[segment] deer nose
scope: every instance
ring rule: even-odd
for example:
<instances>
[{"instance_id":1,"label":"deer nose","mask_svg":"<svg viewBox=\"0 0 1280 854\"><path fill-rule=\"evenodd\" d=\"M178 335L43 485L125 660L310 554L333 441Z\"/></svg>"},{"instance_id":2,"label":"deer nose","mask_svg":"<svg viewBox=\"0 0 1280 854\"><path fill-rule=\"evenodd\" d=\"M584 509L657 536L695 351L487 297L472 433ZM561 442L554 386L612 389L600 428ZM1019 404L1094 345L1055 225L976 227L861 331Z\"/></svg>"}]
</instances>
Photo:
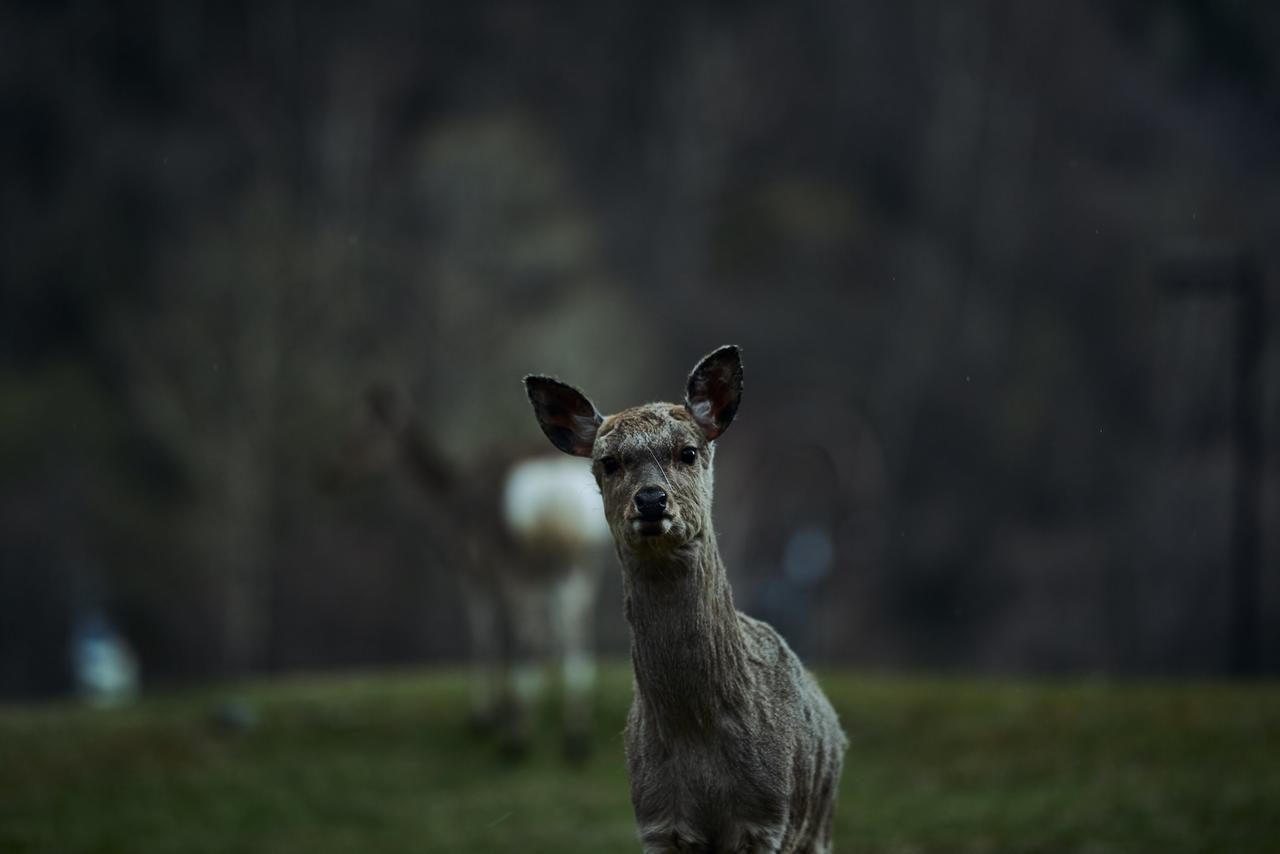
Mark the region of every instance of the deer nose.
<instances>
[{"instance_id":1,"label":"deer nose","mask_svg":"<svg viewBox=\"0 0 1280 854\"><path fill-rule=\"evenodd\" d=\"M667 505L667 494L661 488L650 486L639 490L634 497L635 506L641 518L645 520L657 520L662 518Z\"/></svg>"}]
</instances>

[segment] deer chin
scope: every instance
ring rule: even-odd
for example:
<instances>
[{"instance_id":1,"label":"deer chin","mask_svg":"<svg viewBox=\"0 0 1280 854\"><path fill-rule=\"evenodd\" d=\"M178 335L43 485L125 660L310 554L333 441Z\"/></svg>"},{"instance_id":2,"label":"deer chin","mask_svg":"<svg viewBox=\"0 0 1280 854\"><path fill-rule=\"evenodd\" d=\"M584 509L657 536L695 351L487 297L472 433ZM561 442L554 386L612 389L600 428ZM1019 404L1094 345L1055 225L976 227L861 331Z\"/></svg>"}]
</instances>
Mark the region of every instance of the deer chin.
<instances>
[{"instance_id":1,"label":"deer chin","mask_svg":"<svg viewBox=\"0 0 1280 854\"><path fill-rule=\"evenodd\" d=\"M655 520L647 520L640 518L634 518L628 521L631 534L638 537L647 538L665 536L673 530L673 520L669 517L665 517Z\"/></svg>"},{"instance_id":2,"label":"deer chin","mask_svg":"<svg viewBox=\"0 0 1280 854\"><path fill-rule=\"evenodd\" d=\"M677 518L668 515L656 520L645 520L637 516L626 519L623 523L624 530L621 539L625 547L632 551L645 552L661 552L682 546L687 539L686 526Z\"/></svg>"}]
</instances>

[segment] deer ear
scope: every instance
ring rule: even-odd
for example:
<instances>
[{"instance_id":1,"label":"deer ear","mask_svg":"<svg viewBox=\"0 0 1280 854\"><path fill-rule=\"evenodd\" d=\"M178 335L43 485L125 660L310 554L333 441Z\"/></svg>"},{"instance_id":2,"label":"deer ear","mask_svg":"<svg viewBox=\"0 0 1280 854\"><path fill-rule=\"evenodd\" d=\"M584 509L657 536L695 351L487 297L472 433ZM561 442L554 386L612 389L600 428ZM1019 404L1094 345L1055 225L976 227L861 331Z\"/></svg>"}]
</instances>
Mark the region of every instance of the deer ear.
<instances>
[{"instance_id":1,"label":"deer ear","mask_svg":"<svg viewBox=\"0 0 1280 854\"><path fill-rule=\"evenodd\" d=\"M542 376L527 376L524 382L538 422L543 432L557 448L568 454L585 457L590 457L599 426L604 420L589 400L578 390L557 380Z\"/></svg>"},{"instance_id":2,"label":"deer ear","mask_svg":"<svg viewBox=\"0 0 1280 854\"><path fill-rule=\"evenodd\" d=\"M742 367L739 348L733 344L719 348L703 358L691 374L688 381L685 405L708 439L715 440L727 429L736 414L742 394Z\"/></svg>"}]
</instances>

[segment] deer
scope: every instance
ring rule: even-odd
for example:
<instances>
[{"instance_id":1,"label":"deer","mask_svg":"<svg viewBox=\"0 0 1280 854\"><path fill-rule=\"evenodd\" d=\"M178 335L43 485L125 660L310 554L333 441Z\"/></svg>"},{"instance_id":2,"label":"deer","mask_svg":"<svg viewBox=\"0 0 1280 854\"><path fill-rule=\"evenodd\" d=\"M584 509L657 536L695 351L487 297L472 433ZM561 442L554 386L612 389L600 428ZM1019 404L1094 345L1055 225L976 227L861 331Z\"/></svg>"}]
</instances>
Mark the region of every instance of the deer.
<instances>
[{"instance_id":1,"label":"deer","mask_svg":"<svg viewBox=\"0 0 1280 854\"><path fill-rule=\"evenodd\" d=\"M705 356L689 375L683 404L647 403L604 417L580 390L549 376L529 375L524 382L538 425L554 446L568 455L589 458L622 570L624 615L630 627L634 690L624 736L631 799L643 851L649 854L744 852L831 852L835 800L847 742L835 711L814 678L772 626L737 611L712 524L713 464L717 442L735 418L743 392L740 349L730 344Z\"/></svg>"},{"instance_id":2,"label":"deer","mask_svg":"<svg viewBox=\"0 0 1280 854\"><path fill-rule=\"evenodd\" d=\"M429 436L406 394L382 382L366 389L362 418L344 439L340 451L321 473L321 486L331 490L378 471L403 468L420 490L440 523L431 527L456 545L451 554L463 601L470 642L470 722L478 733L497 731L503 752L513 759L525 755L531 746L536 705L544 692L547 664L558 657L563 697L564 754L576 762L590 754L595 667L591 632L604 552L609 539L593 480L585 464L546 452L515 451L484 454L482 464L465 468L450 461Z\"/></svg>"}]
</instances>

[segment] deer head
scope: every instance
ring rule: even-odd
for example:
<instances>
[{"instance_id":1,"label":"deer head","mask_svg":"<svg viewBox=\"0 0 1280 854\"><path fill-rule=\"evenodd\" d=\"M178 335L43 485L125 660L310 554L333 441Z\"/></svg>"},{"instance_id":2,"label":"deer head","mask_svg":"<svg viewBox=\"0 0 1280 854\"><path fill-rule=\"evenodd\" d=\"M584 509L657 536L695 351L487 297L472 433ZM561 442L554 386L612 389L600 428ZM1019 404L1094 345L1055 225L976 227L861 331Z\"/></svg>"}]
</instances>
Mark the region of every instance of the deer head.
<instances>
[{"instance_id":1,"label":"deer head","mask_svg":"<svg viewBox=\"0 0 1280 854\"><path fill-rule=\"evenodd\" d=\"M553 378L529 375L524 381L539 424L552 443L563 452L591 459L593 472L602 494L606 517L620 552L659 553L683 549L705 539L711 532L714 443L730 425L739 405L742 388L742 368L738 347L725 345L703 358L688 378L684 404L653 403L632 407L607 417L601 416L589 399L578 390Z\"/></svg>"}]
</instances>

